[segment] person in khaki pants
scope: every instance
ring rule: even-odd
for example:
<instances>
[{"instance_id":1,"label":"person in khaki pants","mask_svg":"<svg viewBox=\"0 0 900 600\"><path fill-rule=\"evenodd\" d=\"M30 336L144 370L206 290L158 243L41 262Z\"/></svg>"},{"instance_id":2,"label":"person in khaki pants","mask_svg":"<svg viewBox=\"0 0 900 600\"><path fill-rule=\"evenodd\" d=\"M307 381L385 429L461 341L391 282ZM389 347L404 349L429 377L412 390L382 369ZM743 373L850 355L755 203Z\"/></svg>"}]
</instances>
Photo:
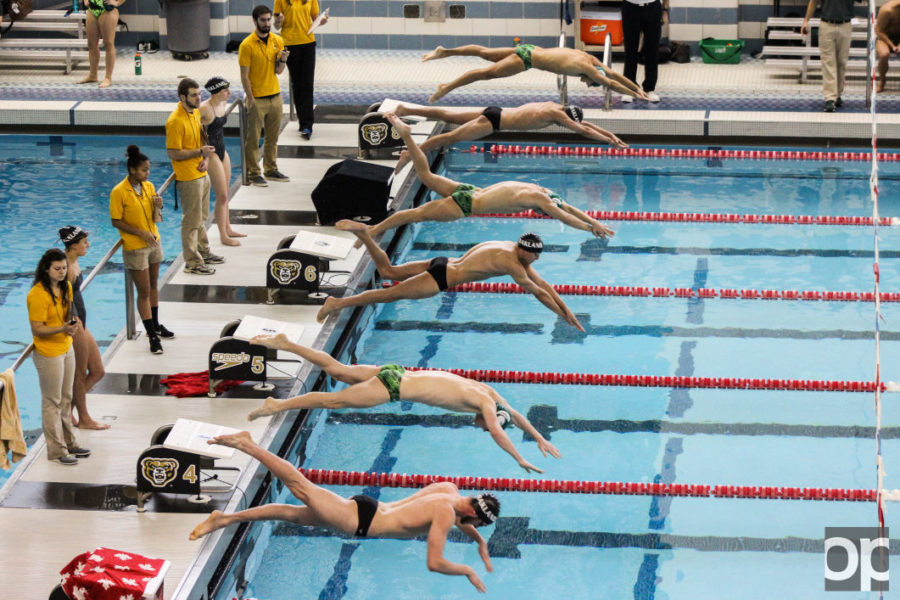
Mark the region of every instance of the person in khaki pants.
<instances>
[{"instance_id":1,"label":"person in khaki pants","mask_svg":"<svg viewBox=\"0 0 900 600\"><path fill-rule=\"evenodd\" d=\"M824 112L832 112L843 105L842 93L844 88L847 62L849 57L852 29L851 20L853 16L853 0L822 0L819 31L819 45L821 60L823 83L823 90L825 99ZM806 34L809 30L809 20L813 15L819 0L810 0L800 33Z\"/></svg>"},{"instance_id":2,"label":"person in khaki pants","mask_svg":"<svg viewBox=\"0 0 900 600\"><path fill-rule=\"evenodd\" d=\"M209 265L224 263L224 258L211 253L206 232L206 222L209 212L210 179L206 173L209 155L215 152L215 148L204 141L199 110L200 100L200 85L190 78L183 78L178 85L179 103L165 122L167 155L171 160L176 182L176 189L181 199L183 216L181 226L182 248L185 264L184 271L191 274L212 275L216 270Z\"/></svg>"},{"instance_id":3,"label":"person in khaki pants","mask_svg":"<svg viewBox=\"0 0 900 600\"><path fill-rule=\"evenodd\" d=\"M273 17L271 8L259 4L253 9L252 16L256 29L242 41L239 48L239 62L241 79L248 111L248 130L243 141L248 176L252 185L266 188L269 181L286 182L290 179L277 169L277 147L283 115L283 102L277 76L283 72L290 53L281 37L271 32ZM259 162L259 138L263 127L265 134L263 153L263 177L260 173Z\"/></svg>"},{"instance_id":4,"label":"person in khaki pants","mask_svg":"<svg viewBox=\"0 0 900 600\"><path fill-rule=\"evenodd\" d=\"M27 305L34 346L32 357L38 374L42 400L42 424L48 459L64 465L78 465L78 458L90 457L90 450L79 446L75 434L71 418L75 369L75 353L73 347L73 337L78 331L79 321L72 310L73 293L71 285L67 280L68 267L65 252L55 248L45 252L39 262L35 272L34 284L27 296Z\"/></svg>"}]
</instances>

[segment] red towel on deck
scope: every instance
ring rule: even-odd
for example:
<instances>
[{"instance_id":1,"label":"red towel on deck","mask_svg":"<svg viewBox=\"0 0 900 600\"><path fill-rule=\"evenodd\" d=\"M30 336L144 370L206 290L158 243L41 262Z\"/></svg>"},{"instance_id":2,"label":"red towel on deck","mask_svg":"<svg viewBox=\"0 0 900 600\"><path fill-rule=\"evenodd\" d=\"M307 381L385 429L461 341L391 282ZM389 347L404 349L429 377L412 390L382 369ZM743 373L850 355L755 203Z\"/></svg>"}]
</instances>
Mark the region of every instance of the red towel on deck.
<instances>
[{"instance_id":1,"label":"red towel on deck","mask_svg":"<svg viewBox=\"0 0 900 600\"><path fill-rule=\"evenodd\" d=\"M68 597L74 600L120 600L124 598L138 600L144 595L147 584L158 575L165 561L136 554L101 547L77 556L64 568L60 571L62 587Z\"/></svg>"},{"instance_id":2,"label":"red towel on deck","mask_svg":"<svg viewBox=\"0 0 900 600\"><path fill-rule=\"evenodd\" d=\"M208 394L209 390L209 370L201 372L187 373L177 373L159 381L168 387L166 394L175 396L180 398L184 397L201 396ZM220 394L244 382L240 380L224 380L215 386L215 391Z\"/></svg>"}]
</instances>

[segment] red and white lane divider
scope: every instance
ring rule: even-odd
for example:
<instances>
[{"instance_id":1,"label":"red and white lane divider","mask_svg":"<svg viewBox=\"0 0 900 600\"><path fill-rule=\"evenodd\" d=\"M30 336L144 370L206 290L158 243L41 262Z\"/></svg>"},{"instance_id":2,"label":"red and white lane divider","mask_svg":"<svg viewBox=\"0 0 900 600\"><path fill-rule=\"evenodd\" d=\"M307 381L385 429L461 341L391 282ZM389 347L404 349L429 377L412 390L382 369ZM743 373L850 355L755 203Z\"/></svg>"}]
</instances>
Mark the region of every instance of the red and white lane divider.
<instances>
[{"instance_id":1,"label":"red and white lane divider","mask_svg":"<svg viewBox=\"0 0 900 600\"><path fill-rule=\"evenodd\" d=\"M871 152L832 152L810 151L707 149L689 148L628 148L624 149L595 146L565 146L509 145L495 144L486 149L483 145L471 145L469 149L470 153L481 153L486 152L498 155L508 154L530 156L565 156L608 157L612 158L623 157L698 159L781 160L808 160L833 162L854 161L869 161L872 157ZM877 157L880 162L900 162L900 153L878 153Z\"/></svg>"},{"instance_id":2,"label":"red and white lane divider","mask_svg":"<svg viewBox=\"0 0 900 600\"><path fill-rule=\"evenodd\" d=\"M366 472L301 468L300 472L316 485L335 485L421 488L433 483L452 482L460 489L471 490L618 495L669 496L711 498L741 498L799 500L851 501L876 501L876 490L835 488L810 488L775 486L708 485L700 484L550 480L409 474ZM894 500L898 499L895 492L889 499Z\"/></svg>"},{"instance_id":3,"label":"red and white lane divider","mask_svg":"<svg viewBox=\"0 0 900 600\"><path fill-rule=\"evenodd\" d=\"M778 379L737 377L669 376L645 375L546 372L493 370L485 369L442 369L405 366L405 370L414 371L428 370L449 372L475 381L497 383L552 384L602 386L650 387L712 388L717 389L774 390L848 392L875 392L876 386L874 381ZM900 391L900 385L893 382L881 383L881 391Z\"/></svg>"},{"instance_id":4,"label":"red and white lane divider","mask_svg":"<svg viewBox=\"0 0 900 600\"><path fill-rule=\"evenodd\" d=\"M796 290L779 290L687 288L625 286L559 285L553 285L554 290L561 295L603 296L701 298L766 300L825 301L856 302L875 302L875 292ZM446 292L522 294L530 293L517 284L511 283L472 282L448 288ZM882 292L880 296L880 302L900 302L900 292ZM385 288L395 286L397 282L384 281L381 286Z\"/></svg>"},{"instance_id":5,"label":"red and white lane divider","mask_svg":"<svg viewBox=\"0 0 900 600\"><path fill-rule=\"evenodd\" d=\"M871 226L875 223L873 217L859 216L766 215L762 214L702 213L676 213L629 211L584 211L592 218L605 221L640 221L663 222L703 223L756 224L856 226ZM552 219L552 217L530 210L513 213L490 213L470 215L474 218L505 218ZM879 219L879 226L900 226L900 217L884 217Z\"/></svg>"}]
</instances>

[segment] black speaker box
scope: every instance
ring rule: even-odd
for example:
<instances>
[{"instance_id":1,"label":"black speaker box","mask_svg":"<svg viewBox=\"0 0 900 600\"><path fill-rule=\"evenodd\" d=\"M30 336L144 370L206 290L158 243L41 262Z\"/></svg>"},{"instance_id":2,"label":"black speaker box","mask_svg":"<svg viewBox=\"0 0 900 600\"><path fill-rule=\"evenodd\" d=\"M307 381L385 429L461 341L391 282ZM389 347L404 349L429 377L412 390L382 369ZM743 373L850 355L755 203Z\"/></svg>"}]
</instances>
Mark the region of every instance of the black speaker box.
<instances>
[{"instance_id":1,"label":"black speaker box","mask_svg":"<svg viewBox=\"0 0 900 600\"><path fill-rule=\"evenodd\" d=\"M323 178L312 192L312 199L321 225L331 225L342 219L353 219L362 220L368 224L380 222L386 218L390 189L389 180L393 172L392 168L351 159L347 159L330 167Z\"/></svg>"}]
</instances>

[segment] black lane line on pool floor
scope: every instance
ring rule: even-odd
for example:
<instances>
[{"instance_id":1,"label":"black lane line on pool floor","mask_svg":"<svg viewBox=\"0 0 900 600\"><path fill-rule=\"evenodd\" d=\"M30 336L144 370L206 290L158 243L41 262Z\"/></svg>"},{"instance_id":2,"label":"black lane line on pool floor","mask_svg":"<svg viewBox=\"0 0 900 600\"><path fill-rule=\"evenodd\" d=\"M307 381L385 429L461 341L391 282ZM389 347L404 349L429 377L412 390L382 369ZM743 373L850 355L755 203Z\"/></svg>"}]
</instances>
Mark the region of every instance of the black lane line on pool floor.
<instances>
[{"instance_id":1,"label":"black lane line on pool floor","mask_svg":"<svg viewBox=\"0 0 900 600\"><path fill-rule=\"evenodd\" d=\"M549 441L555 432L590 433L611 432L620 434L641 433L696 435L763 436L784 437L833 438L870 439L874 437L874 427L859 425L817 425L770 423L681 422L656 419L642 420L617 419L613 420L593 419L560 419L557 406L535 405L528 410L527 417L534 427ZM473 415L442 414L438 415L423 415L373 412L330 412L326 422L336 425L345 424L365 426L408 427L412 426L449 428L454 429L474 426ZM900 439L900 427L883 427L882 434L883 439ZM534 440L522 431L522 440L526 442Z\"/></svg>"},{"instance_id":2,"label":"black lane line on pool floor","mask_svg":"<svg viewBox=\"0 0 900 600\"><path fill-rule=\"evenodd\" d=\"M648 325L590 325L590 315L578 313L578 317L587 332L582 333L572 329L572 336L560 337L555 343L578 341L585 336L619 337L632 336L690 338L718 338L779 339L810 340L835 339L846 340L872 340L874 335L872 331L861 331L841 329L808 331L791 329L688 327ZM493 323L477 321L462 322L381 320L375 323L375 329L383 331L415 331L453 333L467 333L542 334L546 331L544 323ZM900 332L881 331L882 341L900 341ZM690 298L688 303L690 307L701 305L703 300L699 298ZM566 330L572 328L560 319L554 322L554 328L561 323ZM691 308L690 318L697 313Z\"/></svg>"},{"instance_id":3,"label":"black lane line on pool floor","mask_svg":"<svg viewBox=\"0 0 900 600\"><path fill-rule=\"evenodd\" d=\"M336 562L331 576L318 596L319 600L341 600L347 592L347 582L352 564L352 555L359 546L359 542L345 542L341 547L339 558ZM398 459L390 455L396 447L402 433L402 429L391 429L385 436L382 442L381 449L368 471L391 473ZM367 487L361 493L378 500L380 496L381 487ZM277 531L284 523L279 523L275 528L272 535L280 535Z\"/></svg>"}]
</instances>

